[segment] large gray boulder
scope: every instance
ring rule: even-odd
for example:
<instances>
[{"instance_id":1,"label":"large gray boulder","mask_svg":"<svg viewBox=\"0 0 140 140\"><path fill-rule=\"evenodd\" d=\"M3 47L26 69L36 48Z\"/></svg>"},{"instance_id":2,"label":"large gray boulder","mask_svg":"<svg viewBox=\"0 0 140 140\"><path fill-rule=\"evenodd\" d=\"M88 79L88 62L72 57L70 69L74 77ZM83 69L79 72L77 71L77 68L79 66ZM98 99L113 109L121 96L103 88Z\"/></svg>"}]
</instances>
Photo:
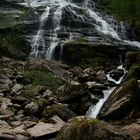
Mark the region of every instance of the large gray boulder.
<instances>
[{"instance_id":1,"label":"large gray boulder","mask_svg":"<svg viewBox=\"0 0 140 140\"><path fill-rule=\"evenodd\" d=\"M121 132L117 129L110 125L106 123L95 119L83 117L77 117L68 121L61 130L58 134L56 140L127 140L131 140L131 139L128 135Z\"/></svg>"}]
</instances>

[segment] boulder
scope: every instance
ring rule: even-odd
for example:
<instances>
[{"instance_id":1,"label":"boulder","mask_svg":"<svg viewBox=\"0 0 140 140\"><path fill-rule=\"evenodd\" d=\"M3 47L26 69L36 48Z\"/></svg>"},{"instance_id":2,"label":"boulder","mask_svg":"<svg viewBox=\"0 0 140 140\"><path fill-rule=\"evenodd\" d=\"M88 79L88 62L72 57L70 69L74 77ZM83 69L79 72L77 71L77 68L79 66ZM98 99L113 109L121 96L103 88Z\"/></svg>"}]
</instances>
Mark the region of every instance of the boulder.
<instances>
[{"instance_id":1,"label":"boulder","mask_svg":"<svg viewBox=\"0 0 140 140\"><path fill-rule=\"evenodd\" d=\"M39 109L39 107L36 103L32 102L28 104L27 104L24 109L26 114L30 115L34 115L38 113Z\"/></svg>"},{"instance_id":2,"label":"boulder","mask_svg":"<svg viewBox=\"0 0 140 140\"><path fill-rule=\"evenodd\" d=\"M121 126L121 130L126 132L130 134L132 136L133 140L139 140L140 138L140 119L138 120L137 121L126 125L122 127Z\"/></svg>"},{"instance_id":3,"label":"boulder","mask_svg":"<svg viewBox=\"0 0 140 140\"><path fill-rule=\"evenodd\" d=\"M63 92L58 91L60 92L56 95L60 98L58 100L62 103L68 104L68 107L77 114L80 115L84 115L89 108L91 105L92 107L92 102L94 105L95 101L96 100L92 99L92 98L87 85L85 84L79 84L81 85L67 86L65 88L64 90L63 88Z\"/></svg>"},{"instance_id":4,"label":"boulder","mask_svg":"<svg viewBox=\"0 0 140 140\"><path fill-rule=\"evenodd\" d=\"M106 123L92 118L82 117L75 117L77 118L70 119L64 126L57 135L56 140L127 140L131 140L130 136L126 135L128 134L123 133L119 130L114 127L113 126Z\"/></svg>"},{"instance_id":5,"label":"boulder","mask_svg":"<svg viewBox=\"0 0 140 140\"><path fill-rule=\"evenodd\" d=\"M12 89L12 92L15 93L19 92L23 87L23 85L19 84L15 84Z\"/></svg>"},{"instance_id":6,"label":"boulder","mask_svg":"<svg viewBox=\"0 0 140 140\"><path fill-rule=\"evenodd\" d=\"M135 106L139 104L137 97L139 94L138 90L137 92L138 87L137 82L134 78L127 81L121 85L117 87L106 101L102 108L101 109L100 114L99 112L98 118L108 120L116 119L120 119L122 117L128 116L129 112L133 109L133 111L136 107Z\"/></svg>"},{"instance_id":7,"label":"boulder","mask_svg":"<svg viewBox=\"0 0 140 140\"><path fill-rule=\"evenodd\" d=\"M61 58L64 63L69 65L73 66L77 65L83 68L91 67L95 69L103 68L108 67L110 67L119 62L118 58L119 54L119 50L118 47L109 45L101 44L93 44L89 42L85 39L80 38L82 39L73 40L64 44L63 47L61 54Z\"/></svg>"},{"instance_id":8,"label":"boulder","mask_svg":"<svg viewBox=\"0 0 140 140\"><path fill-rule=\"evenodd\" d=\"M50 118L57 115L58 116L64 121L66 121L70 119L71 118L75 117L76 115L73 111L68 108L67 105L63 104L54 104L56 105L49 106L44 110L43 114L43 118L47 119L51 119Z\"/></svg>"},{"instance_id":9,"label":"boulder","mask_svg":"<svg viewBox=\"0 0 140 140\"><path fill-rule=\"evenodd\" d=\"M64 122L57 116L55 116L51 119L55 122L53 123L47 123L41 122L37 123L34 127L27 129L27 130L31 136L31 137L36 138L38 138L44 136L44 139L49 137L49 135L54 135L55 138L56 133L62 128L65 123L66 122Z\"/></svg>"}]
</instances>

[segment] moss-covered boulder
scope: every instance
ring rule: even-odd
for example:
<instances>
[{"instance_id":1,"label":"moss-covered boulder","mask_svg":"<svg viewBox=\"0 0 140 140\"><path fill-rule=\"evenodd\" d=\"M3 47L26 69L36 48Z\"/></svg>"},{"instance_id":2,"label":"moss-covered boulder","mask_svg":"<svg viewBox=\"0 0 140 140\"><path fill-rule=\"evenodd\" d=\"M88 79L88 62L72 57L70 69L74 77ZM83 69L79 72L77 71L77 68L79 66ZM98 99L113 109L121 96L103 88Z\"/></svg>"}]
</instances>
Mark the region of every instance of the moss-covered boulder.
<instances>
[{"instance_id":1,"label":"moss-covered boulder","mask_svg":"<svg viewBox=\"0 0 140 140\"><path fill-rule=\"evenodd\" d=\"M104 122L94 119L83 117L77 117L68 121L60 131L57 136L56 140L127 140L125 139L130 140L132 139L127 135L121 132L112 126Z\"/></svg>"},{"instance_id":2,"label":"moss-covered boulder","mask_svg":"<svg viewBox=\"0 0 140 140\"><path fill-rule=\"evenodd\" d=\"M59 116L62 120L67 121L72 118L76 116L77 115L66 106L68 105L62 104L55 104L53 105L48 107L44 110L43 114L43 118L47 120L48 120L52 117L55 116Z\"/></svg>"},{"instance_id":3,"label":"moss-covered boulder","mask_svg":"<svg viewBox=\"0 0 140 140\"><path fill-rule=\"evenodd\" d=\"M121 85L117 87L106 101L101 110L98 116L98 118L108 120L121 119L119 118L125 117L127 116L128 118L130 112L136 110L139 105L138 106L139 102L138 100L139 94L138 87L136 79L135 80L134 78L127 81Z\"/></svg>"},{"instance_id":4,"label":"moss-covered boulder","mask_svg":"<svg viewBox=\"0 0 140 140\"><path fill-rule=\"evenodd\" d=\"M130 77L135 77L136 79L140 79L140 64L134 64L134 66L133 64L129 70L128 75Z\"/></svg>"},{"instance_id":5,"label":"moss-covered boulder","mask_svg":"<svg viewBox=\"0 0 140 140\"><path fill-rule=\"evenodd\" d=\"M38 19L38 15L34 13L36 12L30 7L26 7L19 4L23 1L14 0L14 1L5 0L1 0L0 3L0 16L1 20L0 25L0 57L4 56L9 57L16 59L25 59L28 57L31 50L31 47L29 39L27 36L29 37L29 33L33 32L36 28L37 23L36 22L37 17Z\"/></svg>"},{"instance_id":6,"label":"moss-covered boulder","mask_svg":"<svg viewBox=\"0 0 140 140\"><path fill-rule=\"evenodd\" d=\"M114 65L119 63L119 55L121 52L122 56L124 52L119 50L119 47L114 45L115 46L108 45L96 44L92 44L89 42L84 40L80 41L79 40L75 40L64 44L61 55L61 58L63 62L69 65L75 66L76 65L80 66L83 68L85 68L90 67L95 69L99 69L107 67L110 67Z\"/></svg>"},{"instance_id":7,"label":"moss-covered boulder","mask_svg":"<svg viewBox=\"0 0 140 140\"><path fill-rule=\"evenodd\" d=\"M20 60L23 59L21 60L25 60L28 56L31 50L31 48L29 42L19 34L14 33L10 33L6 35L0 37L0 57L4 56L9 57Z\"/></svg>"},{"instance_id":8,"label":"moss-covered boulder","mask_svg":"<svg viewBox=\"0 0 140 140\"><path fill-rule=\"evenodd\" d=\"M126 60L126 65L128 69L134 64L139 64L140 62L140 51L128 51L126 54L126 58L125 62Z\"/></svg>"},{"instance_id":9,"label":"moss-covered boulder","mask_svg":"<svg viewBox=\"0 0 140 140\"><path fill-rule=\"evenodd\" d=\"M135 77L136 79L140 79L140 51L129 51L131 52L127 52L126 55L126 66L128 70L128 77L130 78Z\"/></svg>"}]
</instances>

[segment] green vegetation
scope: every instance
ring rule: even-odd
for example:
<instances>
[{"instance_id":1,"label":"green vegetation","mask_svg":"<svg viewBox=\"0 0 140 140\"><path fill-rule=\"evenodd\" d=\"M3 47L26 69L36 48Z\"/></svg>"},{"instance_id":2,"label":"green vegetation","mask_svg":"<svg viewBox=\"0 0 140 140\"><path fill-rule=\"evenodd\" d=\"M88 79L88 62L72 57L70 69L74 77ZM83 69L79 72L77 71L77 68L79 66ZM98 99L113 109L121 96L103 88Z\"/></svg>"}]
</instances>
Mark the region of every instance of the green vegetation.
<instances>
[{"instance_id":1,"label":"green vegetation","mask_svg":"<svg viewBox=\"0 0 140 140\"><path fill-rule=\"evenodd\" d=\"M23 37L18 35L19 34L12 33L11 33L1 36L0 41L0 57L5 56L17 59L25 59L29 53L30 51L30 45Z\"/></svg>"},{"instance_id":2,"label":"green vegetation","mask_svg":"<svg viewBox=\"0 0 140 140\"><path fill-rule=\"evenodd\" d=\"M140 64L134 64L134 66L133 64L129 70L128 75L130 77L136 77L134 78L139 79L140 77Z\"/></svg>"},{"instance_id":3,"label":"green vegetation","mask_svg":"<svg viewBox=\"0 0 140 140\"><path fill-rule=\"evenodd\" d=\"M126 63L128 70L128 76L129 78L136 77L134 78L139 79L140 77L140 51L135 52L131 51L133 52L127 52L126 55Z\"/></svg>"},{"instance_id":4,"label":"green vegetation","mask_svg":"<svg viewBox=\"0 0 140 140\"><path fill-rule=\"evenodd\" d=\"M119 52L118 48L114 46L100 45L91 45L86 39L86 41L83 39L77 40L79 41L75 40L71 41L67 43L63 46L63 54L62 58L64 62L68 64L73 66L77 65L83 68L90 67L94 68L95 69L102 69L109 66L111 67L112 66L115 64L117 64L119 60L118 55L119 57Z\"/></svg>"},{"instance_id":5,"label":"green vegetation","mask_svg":"<svg viewBox=\"0 0 140 140\"><path fill-rule=\"evenodd\" d=\"M64 83L66 82L61 79L57 77L51 73L46 71L34 70L26 70L24 73L24 78L23 83L25 86L24 91L23 89L23 93L22 95L27 98L30 99L31 99L39 94L38 91L39 91L39 87L41 86L45 86L50 90L55 91L56 89L64 84L66 84ZM28 85L29 84L31 85Z\"/></svg>"},{"instance_id":6,"label":"green vegetation","mask_svg":"<svg viewBox=\"0 0 140 140\"><path fill-rule=\"evenodd\" d=\"M132 25L130 26L134 27L136 33L139 37L140 40L140 15L139 17L140 9L140 1L138 0L97 0L101 6L102 5L104 7L110 12L114 14L114 16L121 20L126 21L127 21Z\"/></svg>"},{"instance_id":7,"label":"green vegetation","mask_svg":"<svg viewBox=\"0 0 140 140\"><path fill-rule=\"evenodd\" d=\"M68 121L68 123L62 128L57 137L56 140L63 140L61 139L70 140L90 140L94 139L95 135L94 137L94 125L99 124L101 123L98 120L94 119L88 119L83 117L79 118L81 117L77 118L74 118Z\"/></svg>"}]
</instances>

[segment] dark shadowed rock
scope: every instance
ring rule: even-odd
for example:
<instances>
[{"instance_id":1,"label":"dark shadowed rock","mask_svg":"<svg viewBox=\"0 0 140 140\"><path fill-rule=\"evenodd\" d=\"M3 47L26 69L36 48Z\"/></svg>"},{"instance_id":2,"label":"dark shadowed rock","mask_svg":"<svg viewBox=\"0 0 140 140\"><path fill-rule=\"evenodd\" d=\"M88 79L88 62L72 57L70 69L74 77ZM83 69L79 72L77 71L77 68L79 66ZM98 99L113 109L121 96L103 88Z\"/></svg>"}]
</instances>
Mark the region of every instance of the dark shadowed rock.
<instances>
[{"instance_id":1,"label":"dark shadowed rock","mask_svg":"<svg viewBox=\"0 0 140 140\"><path fill-rule=\"evenodd\" d=\"M66 121L70 119L71 118L75 117L77 115L66 106L68 105L62 104L55 104L51 106L50 106L45 109L43 113L43 117L46 119L50 119L52 117L57 115L58 116L63 120Z\"/></svg>"}]
</instances>

